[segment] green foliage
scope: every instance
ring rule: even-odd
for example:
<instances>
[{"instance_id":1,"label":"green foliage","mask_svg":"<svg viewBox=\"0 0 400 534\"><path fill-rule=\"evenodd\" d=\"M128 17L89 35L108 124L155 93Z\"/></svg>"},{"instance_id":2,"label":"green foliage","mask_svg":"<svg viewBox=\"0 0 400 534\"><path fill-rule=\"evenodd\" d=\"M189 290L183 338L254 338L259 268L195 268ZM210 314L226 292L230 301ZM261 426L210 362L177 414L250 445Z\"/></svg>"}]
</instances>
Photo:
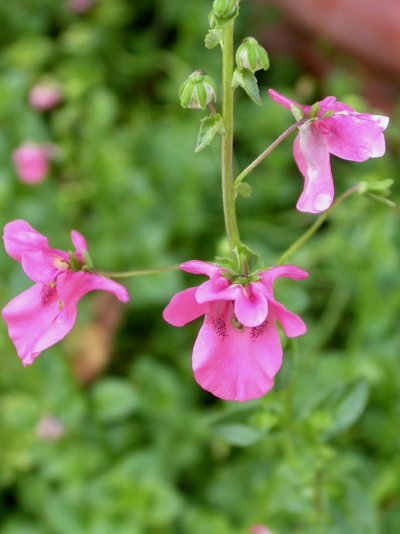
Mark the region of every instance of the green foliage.
<instances>
[{"instance_id":1,"label":"green foliage","mask_svg":"<svg viewBox=\"0 0 400 534\"><path fill-rule=\"evenodd\" d=\"M400 522L399 377L400 314L398 213L361 195L354 195L339 207L320 231L292 260L313 275L303 284L279 283L278 299L305 318L309 331L303 338L286 342L283 368L272 391L262 399L241 405L220 402L198 388L192 377L190 355L200 322L178 330L162 323L162 308L175 291L198 283L180 272L126 281L133 299L122 312L105 304L116 324L101 317L95 299L88 298L80 305L78 326L64 342L48 350L30 368L21 367L2 323L0 330L0 531L5 534L247 534L252 523L265 523L275 534L397 534ZM202 42L211 5L210 0L160 1L99 0L89 12L77 16L56 0L23 0L1 3L0 154L0 222L22 217L49 237L53 247L69 249L68 232L73 227L86 235L95 266L102 270L161 267L194 258L208 260L225 251L219 194L218 139L206 151L193 155L198 116L179 109L176 90L192 66L201 65L216 79L220 68L217 51L207 54ZM303 181L293 162L291 138L277 148L249 177L254 194L238 201L242 238L261 255L261 264L270 265L315 219L293 209ZM236 168L238 174L291 123L290 113L266 99L261 109L237 93ZM353 104L358 82L348 71L336 70L317 86L288 58L271 58L273 67L260 82L290 95L290 87L310 87L307 98L294 94L297 100L310 104L329 94ZM372 193L381 194L399 174L400 115L395 116L388 131L388 156L359 164L333 160L337 194L364 180ZM11 152L26 140L56 143L60 153L46 182L33 188L18 181L12 165ZM50 74L63 85L64 103L44 116L32 110L26 101L30 87L45 74ZM30 285L17 263L0 254L0 283L2 304ZM239 27L239 37L261 18L251 2L242 2L241 11L247 27ZM63 432L56 438L40 426L48 417L57 421ZM357 110L368 110L367 103L358 99ZM400 197L397 182L393 183L393 199Z\"/></svg>"}]
</instances>

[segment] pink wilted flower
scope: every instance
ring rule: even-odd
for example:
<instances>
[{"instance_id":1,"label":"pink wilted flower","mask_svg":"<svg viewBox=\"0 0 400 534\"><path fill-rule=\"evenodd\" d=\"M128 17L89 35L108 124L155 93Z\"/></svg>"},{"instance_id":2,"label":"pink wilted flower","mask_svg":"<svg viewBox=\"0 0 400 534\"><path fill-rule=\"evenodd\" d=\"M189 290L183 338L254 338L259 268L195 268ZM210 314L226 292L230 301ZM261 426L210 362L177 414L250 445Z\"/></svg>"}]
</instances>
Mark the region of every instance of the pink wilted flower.
<instances>
[{"instance_id":1,"label":"pink wilted flower","mask_svg":"<svg viewBox=\"0 0 400 534\"><path fill-rule=\"evenodd\" d=\"M280 322L286 335L291 338L305 334L306 327L302 319L288 310L274 298L273 283L278 277L286 277L298 280L307 278L307 273L297 267L289 265L274 267L254 274L248 277L235 276L223 267L200 261L193 260L181 264L180 268L189 273L206 275L211 279L198 286L176 293L164 311L164 319L174 326L180 327L204 314L205 318L194 346L192 360L195 379L204 389L225 400L234 401L245 401L262 396L273 387L273 380L282 363L282 348L276 322Z\"/></svg>"},{"instance_id":2,"label":"pink wilted flower","mask_svg":"<svg viewBox=\"0 0 400 534\"><path fill-rule=\"evenodd\" d=\"M13 259L20 262L25 273L35 284L9 302L2 311L2 315L7 324L10 337L24 366L31 364L41 352L61 340L72 328L75 322L77 313L77 305L80 299L88 293L95 290L101 290L113 293L122 303L130 300L127 291L123 286L109 279L88 270L88 256L86 240L81 234L75 231L71 231L71 239L75 249L73 254L49 247L47 238L35 230L25 220L16 220L7 224L4 229L4 243L6 251Z\"/></svg>"},{"instance_id":3,"label":"pink wilted flower","mask_svg":"<svg viewBox=\"0 0 400 534\"><path fill-rule=\"evenodd\" d=\"M292 111L297 120L309 119L299 126L299 132L294 142L294 157L298 167L305 180L304 189L297 203L297 210L305 212L318 213L329 208L333 201L334 195L334 187L330 163L330 153L345 160L361 162L370 158L381 157L385 152L385 142L383 131L388 127L389 117L356 112L350 107L338 101L332 95L311 106L305 106L297 103L280 94L271 88L268 93L274 101Z\"/></svg>"},{"instance_id":4,"label":"pink wilted flower","mask_svg":"<svg viewBox=\"0 0 400 534\"><path fill-rule=\"evenodd\" d=\"M27 142L18 147L13 153L12 158L15 165L16 171L21 181L30 184L36 184L42 182L45 178L49 170L49 151L47 145L40 145L35 143Z\"/></svg>"},{"instance_id":5,"label":"pink wilted flower","mask_svg":"<svg viewBox=\"0 0 400 534\"><path fill-rule=\"evenodd\" d=\"M60 102L62 98L62 93L60 85L56 83L52 82L42 82L37 84L32 87L29 93L29 102L32 107L40 111L47 111L52 109L57 106Z\"/></svg>"}]
</instances>

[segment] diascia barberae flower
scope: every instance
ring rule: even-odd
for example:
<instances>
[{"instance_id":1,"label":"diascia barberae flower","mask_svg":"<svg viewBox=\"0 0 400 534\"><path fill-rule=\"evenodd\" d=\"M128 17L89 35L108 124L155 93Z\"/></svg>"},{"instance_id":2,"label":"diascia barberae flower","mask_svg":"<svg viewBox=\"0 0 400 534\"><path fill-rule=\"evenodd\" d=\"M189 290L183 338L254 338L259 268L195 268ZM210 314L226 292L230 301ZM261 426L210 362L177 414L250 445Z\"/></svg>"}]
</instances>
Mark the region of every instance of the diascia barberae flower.
<instances>
[{"instance_id":1,"label":"diascia barberae flower","mask_svg":"<svg viewBox=\"0 0 400 534\"><path fill-rule=\"evenodd\" d=\"M76 231L71 231L71 239L75 249L74 253L69 253L49 247L47 238L35 230L24 220L15 220L6 225L4 231L4 243L6 251L12 258L21 263L24 272L35 284L9 302L2 311L2 315L7 324L10 337L24 366L31 364L41 352L61 340L72 328L75 322L77 313L77 305L80 299L88 293L95 290L102 290L112 293L122 302L126 302L130 299L127 290L121 285L103 276L87 271L87 246L85 238Z\"/></svg>"},{"instance_id":2,"label":"diascia barberae flower","mask_svg":"<svg viewBox=\"0 0 400 534\"><path fill-rule=\"evenodd\" d=\"M180 268L186 272L208 276L209 280L196 287L189 288L176 294L172 299L164 311L164 319L173 326L180 327L205 314L205 319L194 346L192 361L195 379L204 389L225 400L232 401L245 401L262 396L273 387L274 377L280 368L282 361L282 348L276 322L280 322L287 337L296 337L306 333L306 327L301 318L288 310L274 298L273 283L279 276L300 280L307 278L308 274L297 267L290 265L277 266L254 274L246 279L239 276L235 277L225 268L205 262L193 260L181 264Z\"/></svg>"},{"instance_id":3,"label":"diascia barberae flower","mask_svg":"<svg viewBox=\"0 0 400 534\"><path fill-rule=\"evenodd\" d=\"M329 96L312 106L304 106L293 101L270 88L269 95L274 101L286 108L291 110L297 120L311 119L299 126L299 132L294 142L293 150L296 163L305 180L303 191L297 203L297 209L304 212L318 213L328 209L332 204L334 196L334 187L330 163L330 154L346 160L362 162L370 158L381 157L385 152L385 141L383 132L388 126L389 118L385 116L362 113L358 113L348 106L338 101L333 96Z\"/></svg>"}]
</instances>

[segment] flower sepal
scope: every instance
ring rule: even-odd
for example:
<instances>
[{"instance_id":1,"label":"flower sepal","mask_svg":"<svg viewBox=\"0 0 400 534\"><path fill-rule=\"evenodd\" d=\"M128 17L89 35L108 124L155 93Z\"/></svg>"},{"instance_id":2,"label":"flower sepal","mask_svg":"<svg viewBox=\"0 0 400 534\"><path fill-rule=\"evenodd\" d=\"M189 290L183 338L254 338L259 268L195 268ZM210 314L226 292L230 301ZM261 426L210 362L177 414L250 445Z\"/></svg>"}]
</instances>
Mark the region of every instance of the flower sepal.
<instances>
[{"instance_id":1,"label":"flower sepal","mask_svg":"<svg viewBox=\"0 0 400 534\"><path fill-rule=\"evenodd\" d=\"M181 105L183 108L196 109L205 109L209 103L216 102L216 85L213 79L200 70L196 70L182 83L179 89L179 96Z\"/></svg>"},{"instance_id":2,"label":"flower sepal","mask_svg":"<svg viewBox=\"0 0 400 534\"><path fill-rule=\"evenodd\" d=\"M213 8L209 15L209 21L211 29L219 29L236 18L239 12L239 4L240 0L214 0L213 4Z\"/></svg>"},{"instance_id":3,"label":"flower sepal","mask_svg":"<svg viewBox=\"0 0 400 534\"><path fill-rule=\"evenodd\" d=\"M236 62L238 67L249 71L252 73L262 69L266 71L269 67L269 58L265 49L252 37L246 37L236 51Z\"/></svg>"},{"instance_id":4,"label":"flower sepal","mask_svg":"<svg viewBox=\"0 0 400 534\"><path fill-rule=\"evenodd\" d=\"M259 93L258 83L256 78L252 72L248 70L237 67L233 73L232 84L232 88L235 89L239 86L241 86L253 102L258 105L262 105Z\"/></svg>"}]
</instances>

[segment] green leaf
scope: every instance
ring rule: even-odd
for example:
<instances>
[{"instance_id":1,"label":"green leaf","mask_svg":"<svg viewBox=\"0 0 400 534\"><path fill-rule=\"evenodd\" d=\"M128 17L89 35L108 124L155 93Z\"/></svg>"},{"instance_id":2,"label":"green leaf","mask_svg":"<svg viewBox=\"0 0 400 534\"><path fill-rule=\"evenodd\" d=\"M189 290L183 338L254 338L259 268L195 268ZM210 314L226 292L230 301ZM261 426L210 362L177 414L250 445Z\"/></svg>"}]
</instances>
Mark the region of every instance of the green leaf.
<instances>
[{"instance_id":1,"label":"green leaf","mask_svg":"<svg viewBox=\"0 0 400 534\"><path fill-rule=\"evenodd\" d=\"M132 385L122 379L114 378L107 378L97 383L92 390L92 397L95 411L99 419L105 422L111 422L120 420L125 418L137 409L137 395Z\"/></svg>"},{"instance_id":2,"label":"green leaf","mask_svg":"<svg viewBox=\"0 0 400 534\"><path fill-rule=\"evenodd\" d=\"M217 133L223 134L225 130L222 118L220 114L213 115L209 115L202 119L200 124L200 128L197 140L195 151L196 153L199 152L208 146L212 141Z\"/></svg>"},{"instance_id":3,"label":"green leaf","mask_svg":"<svg viewBox=\"0 0 400 534\"><path fill-rule=\"evenodd\" d=\"M262 105L259 93L258 84L256 77L250 71L236 68L233 75L232 83L232 87L235 88L241 86L245 91L252 101L258 105Z\"/></svg>"},{"instance_id":4,"label":"green leaf","mask_svg":"<svg viewBox=\"0 0 400 534\"><path fill-rule=\"evenodd\" d=\"M235 189L236 193L240 195L245 198L247 198L251 196L252 192L252 186L246 182L242 182L236 186Z\"/></svg>"},{"instance_id":5,"label":"green leaf","mask_svg":"<svg viewBox=\"0 0 400 534\"><path fill-rule=\"evenodd\" d=\"M387 191L393 184L395 182L391 179L383 179L385 180L380 180L368 182L362 182L363 186L364 186L366 191L373 192Z\"/></svg>"},{"instance_id":6,"label":"green leaf","mask_svg":"<svg viewBox=\"0 0 400 534\"><path fill-rule=\"evenodd\" d=\"M211 49L215 48L218 45L222 43L222 31L218 29L211 29L207 34L204 40L204 41L206 48Z\"/></svg>"},{"instance_id":7,"label":"green leaf","mask_svg":"<svg viewBox=\"0 0 400 534\"><path fill-rule=\"evenodd\" d=\"M251 445L258 441L262 436L263 433L251 427L245 425L239 424L221 424L214 427L214 430L216 434L229 444L237 446L244 447Z\"/></svg>"},{"instance_id":8,"label":"green leaf","mask_svg":"<svg viewBox=\"0 0 400 534\"><path fill-rule=\"evenodd\" d=\"M368 383L363 378L357 382L341 386L333 391L323 403L323 407L329 411L331 416L332 421L327 431L327 435L330 436L343 432L357 421L363 413L368 401L369 391Z\"/></svg>"}]
</instances>

